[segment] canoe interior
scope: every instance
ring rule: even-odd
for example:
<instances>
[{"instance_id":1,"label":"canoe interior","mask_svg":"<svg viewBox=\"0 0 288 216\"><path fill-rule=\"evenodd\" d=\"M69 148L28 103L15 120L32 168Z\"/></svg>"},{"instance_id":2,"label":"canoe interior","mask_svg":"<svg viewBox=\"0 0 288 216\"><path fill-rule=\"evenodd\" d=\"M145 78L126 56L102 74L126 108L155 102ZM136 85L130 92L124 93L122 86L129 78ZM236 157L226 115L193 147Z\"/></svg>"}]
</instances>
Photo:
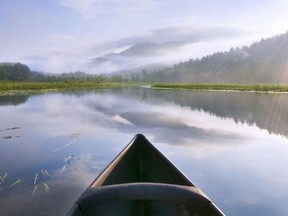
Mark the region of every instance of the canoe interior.
<instances>
[{"instance_id":1,"label":"canoe interior","mask_svg":"<svg viewBox=\"0 0 288 216\"><path fill-rule=\"evenodd\" d=\"M142 135L137 135L131 142L118 156L98 178L92 185L92 187L100 186L126 183L143 182L149 182L162 183L182 185L190 186L194 186L192 182L185 177L171 162Z\"/></svg>"},{"instance_id":2,"label":"canoe interior","mask_svg":"<svg viewBox=\"0 0 288 216\"><path fill-rule=\"evenodd\" d=\"M67 215L73 216L80 215L115 216L113 215L126 216L208 216L223 216L224 214L211 202L208 197L186 177L142 135L138 134L134 138L112 162L108 166L92 183L88 189L81 195Z\"/></svg>"}]
</instances>

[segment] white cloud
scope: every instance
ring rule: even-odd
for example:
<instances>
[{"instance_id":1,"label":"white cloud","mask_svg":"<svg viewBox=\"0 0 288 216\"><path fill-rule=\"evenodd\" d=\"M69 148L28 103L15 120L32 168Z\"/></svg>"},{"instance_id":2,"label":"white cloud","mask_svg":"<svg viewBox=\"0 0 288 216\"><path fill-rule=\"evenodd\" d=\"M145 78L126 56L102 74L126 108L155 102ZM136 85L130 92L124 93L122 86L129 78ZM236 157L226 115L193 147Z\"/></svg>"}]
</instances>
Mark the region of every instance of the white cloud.
<instances>
[{"instance_id":1,"label":"white cloud","mask_svg":"<svg viewBox=\"0 0 288 216\"><path fill-rule=\"evenodd\" d=\"M249 46L252 36L254 41L272 34L284 32L283 28L288 28L288 16L286 12L288 8L288 2L283 0L268 0L259 5L260 0L248 4L248 0L231 6L231 3L221 4L216 1L201 1L155 0L57 0L44 4L19 4L4 2L1 8L0 19L4 20L4 28L0 28L0 48L6 52L0 53L0 61L20 61L27 64L34 70L57 73L80 70L92 73L107 72L134 66L141 66L146 63L154 63L159 60L172 63L208 54L214 51L216 46L218 50L227 50L227 47L239 46L232 41L241 40L240 44L244 44L249 36ZM156 43L155 47L142 49L137 56L130 55L123 58L115 58L92 67L88 64L91 59L103 56L111 52L120 53L134 44ZM239 6L239 11L231 12ZM204 44L203 49L199 46ZM150 54L145 56L145 52Z\"/></svg>"},{"instance_id":2,"label":"white cloud","mask_svg":"<svg viewBox=\"0 0 288 216\"><path fill-rule=\"evenodd\" d=\"M84 16L86 18L93 18L95 15L100 13L103 12L104 8L103 3L104 5L104 1L102 0L80 0L82 1L76 0L60 0L61 4L62 4L67 7L69 7L73 9L77 12Z\"/></svg>"},{"instance_id":3,"label":"white cloud","mask_svg":"<svg viewBox=\"0 0 288 216\"><path fill-rule=\"evenodd\" d=\"M213 43L218 42L215 44L225 46L225 50L229 49L233 42L232 38L242 37L246 33L239 29L227 26L213 24L202 27L192 24L185 23L184 25L172 26L165 27L142 32L136 35L122 38L114 41L98 42L94 40L90 40L85 37L74 37L69 35L53 34L49 35L44 41L43 46L35 48L34 52L38 54L25 60L35 70L57 73L81 70L90 73L106 73L129 69L155 63L167 63L171 64L191 58L200 57L206 54L210 54L215 48L209 53L209 48L213 47ZM204 44L205 48L198 50L198 44L202 46ZM137 45L128 51L127 48ZM226 43L221 43L218 41L225 41ZM122 53L126 48L127 52ZM111 55L111 53L116 53L116 55ZM221 47L215 49L221 50Z\"/></svg>"},{"instance_id":4,"label":"white cloud","mask_svg":"<svg viewBox=\"0 0 288 216\"><path fill-rule=\"evenodd\" d=\"M206 50L210 53L215 50L208 50L208 48L220 45L219 40L230 42L225 45L224 50L228 46L235 46L231 39L237 38L246 40L245 30L255 42L261 38L284 32L288 27L288 0L243 1L233 3L227 0L222 2L218 1L158 0L62 0L48 1L39 5L36 0L32 0L28 3L20 1L16 4L9 1L4 1L0 8L0 50L6 50L0 54L0 61L20 61L29 65L31 69L52 72L66 72L78 70L84 70L88 72L95 72L86 64L92 59L113 52L119 53L126 48L135 44L155 43L165 45L165 49L158 49L158 55L151 55L149 61L158 56L170 62L174 55L185 57L192 53L191 57L195 57L195 44L199 48L200 43L210 44L200 51ZM127 63L135 64L131 58L122 60L120 66L111 61L100 66L99 71L113 71ZM148 60L147 56L139 55L141 61ZM217 45L212 45L213 41Z\"/></svg>"},{"instance_id":5,"label":"white cloud","mask_svg":"<svg viewBox=\"0 0 288 216\"><path fill-rule=\"evenodd\" d=\"M87 59L94 57L94 51L91 44L95 44L95 41L85 40L83 38L70 36L71 35L52 34L47 36L48 37L42 41L42 46L36 46L31 53L30 56L26 57L24 61L30 65L33 70L38 70L46 72L61 73L65 72L81 70L85 70L85 64L87 63Z\"/></svg>"},{"instance_id":6,"label":"white cloud","mask_svg":"<svg viewBox=\"0 0 288 216\"><path fill-rule=\"evenodd\" d=\"M136 16L139 14L143 13L148 10L152 8L155 4L156 1L154 0L136 0L138 1L132 0L114 0L113 2L117 3L116 4L116 11L120 13L121 14L123 14L131 16Z\"/></svg>"},{"instance_id":7,"label":"white cloud","mask_svg":"<svg viewBox=\"0 0 288 216\"><path fill-rule=\"evenodd\" d=\"M120 123L126 125L134 125L132 123L118 114L116 116L115 114L112 118L112 120L113 120L118 123Z\"/></svg>"},{"instance_id":8,"label":"white cloud","mask_svg":"<svg viewBox=\"0 0 288 216\"><path fill-rule=\"evenodd\" d=\"M131 47L125 51L110 55L99 56L91 59L91 68L95 67L102 72L111 72L119 70L125 70L155 63L173 64L181 61L199 57L219 51L224 51L229 50L232 46L247 45L239 40L250 34L240 29L229 26L219 25L211 23L209 26L207 22L204 26L195 25L194 23L184 23L186 24L175 26L177 25L150 30L137 35L118 39L120 40L107 42L94 47L95 51L104 47L108 47L115 50L130 45Z\"/></svg>"},{"instance_id":9,"label":"white cloud","mask_svg":"<svg viewBox=\"0 0 288 216\"><path fill-rule=\"evenodd\" d=\"M145 11L150 8L153 4L154 0L136 0L138 1L132 0L80 0L82 1L76 0L59 0L61 4L65 6L73 9L77 12L81 14L84 18L91 19L95 18L98 15L107 13L108 11L114 13L129 15L136 15Z\"/></svg>"}]
</instances>

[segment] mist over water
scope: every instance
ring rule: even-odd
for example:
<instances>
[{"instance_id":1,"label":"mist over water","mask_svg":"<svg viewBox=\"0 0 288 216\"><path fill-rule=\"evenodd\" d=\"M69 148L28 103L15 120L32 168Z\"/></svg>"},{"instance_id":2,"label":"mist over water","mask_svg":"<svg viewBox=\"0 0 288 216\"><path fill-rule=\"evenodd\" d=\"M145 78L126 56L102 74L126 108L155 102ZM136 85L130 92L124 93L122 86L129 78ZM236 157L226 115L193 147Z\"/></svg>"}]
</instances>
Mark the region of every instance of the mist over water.
<instances>
[{"instance_id":1,"label":"mist over water","mask_svg":"<svg viewBox=\"0 0 288 216\"><path fill-rule=\"evenodd\" d=\"M170 160L210 197L226 215L240 216L245 215L264 215L283 216L288 214L288 208L286 204L288 200L288 169L286 165L288 161L288 118L285 112L288 108L288 95L221 92L204 92L161 90L138 88L123 88L94 91L80 91L29 96L12 96L0 97L0 206L6 206L0 209L0 215L63 215L84 190L137 133L142 133Z\"/></svg>"}]
</instances>

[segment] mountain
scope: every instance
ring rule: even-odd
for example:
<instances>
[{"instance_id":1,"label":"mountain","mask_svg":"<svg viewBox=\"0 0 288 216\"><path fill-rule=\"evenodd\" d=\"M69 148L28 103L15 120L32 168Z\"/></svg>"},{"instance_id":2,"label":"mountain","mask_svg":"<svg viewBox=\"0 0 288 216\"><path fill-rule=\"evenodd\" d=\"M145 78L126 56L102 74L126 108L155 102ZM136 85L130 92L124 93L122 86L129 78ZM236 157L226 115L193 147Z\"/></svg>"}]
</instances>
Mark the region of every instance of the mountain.
<instances>
[{"instance_id":1,"label":"mountain","mask_svg":"<svg viewBox=\"0 0 288 216\"><path fill-rule=\"evenodd\" d=\"M161 65L161 64L166 65L168 63L162 60L165 59L165 54L170 53L177 47L177 43L143 43L139 44L135 44L118 53L112 52L105 55L90 59L89 64L89 68L95 68L101 71L101 68L105 72L115 72L124 71L137 70L137 68L142 67L146 65L152 65L156 64ZM174 62L169 64L172 66Z\"/></svg>"},{"instance_id":2,"label":"mountain","mask_svg":"<svg viewBox=\"0 0 288 216\"><path fill-rule=\"evenodd\" d=\"M96 68L96 73L103 71L113 73L118 72L125 77L134 76L141 77L142 81L152 82L211 83L288 83L288 31L287 33L259 41L248 47L244 46L240 48L232 48L226 52L218 52L204 57L200 59L191 59L188 61L178 63L172 66L175 62L168 63L163 61L165 54L173 52L177 54L177 43L150 43L136 44L117 53L111 53L95 58L91 59L89 64L91 68ZM148 65L157 65L161 67L152 68Z\"/></svg>"},{"instance_id":3,"label":"mountain","mask_svg":"<svg viewBox=\"0 0 288 216\"><path fill-rule=\"evenodd\" d=\"M201 83L280 83L288 83L288 31L287 33L263 40L253 44L249 47L236 48L232 48L227 52L220 52L198 59L191 59L188 61L176 64L172 67L156 71L148 76L142 75L144 80L156 82L162 82Z\"/></svg>"},{"instance_id":4,"label":"mountain","mask_svg":"<svg viewBox=\"0 0 288 216\"><path fill-rule=\"evenodd\" d=\"M177 47L177 43L144 43L142 44L136 44L125 50L120 53L119 54L119 55L124 56L136 56L143 57L156 56L158 55L159 56L171 51L171 49L175 48Z\"/></svg>"}]
</instances>

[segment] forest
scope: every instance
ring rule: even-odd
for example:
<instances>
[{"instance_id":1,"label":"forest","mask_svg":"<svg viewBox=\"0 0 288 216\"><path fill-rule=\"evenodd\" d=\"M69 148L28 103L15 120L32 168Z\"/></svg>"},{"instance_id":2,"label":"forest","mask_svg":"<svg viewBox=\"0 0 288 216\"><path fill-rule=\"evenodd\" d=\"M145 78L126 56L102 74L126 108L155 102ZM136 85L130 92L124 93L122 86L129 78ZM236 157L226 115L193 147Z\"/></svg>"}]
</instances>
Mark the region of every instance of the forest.
<instances>
[{"instance_id":1,"label":"forest","mask_svg":"<svg viewBox=\"0 0 288 216\"><path fill-rule=\"evenodd\" d=\"M84 72L79 71L59 74L54 74L39 72L31 71L27 65L17 62L18 63L9 62L0 63L0 82L69 82L67 81L74 82L78 81L85 82L94 82L98 83L107 82L116 82L133 81L133 78L128 80L129 79L125 79L120 75L112 75L112 76L88 74Z\"/></svg>"},{"instance_id":2,"label":"forest","mask_svg":"<svg viewBox=\"0 0 288 216\"><path fill-rule=\"evenodd\" d=\"M228 51L224 52L217 52L213 54L205 56L200 59L191 59L185 62L181 62L170 67L161 67L157 69L150 69L149 66L130 71L120 71L116 73L107 75L99 74L88 74L82 71L71 72L59 74L55 73L54 74L31 71L27 65L20 63L0 63L0 81L16 81L49 82L82 81L87 82L132 82L137 83L141 82L150 83L191 83L231 83L254 84L288 84L288 31L287 33L259 41L254 43L248 47L247 46L232 48Z\"/></svg>"},{"instance_id":3,"label":"forest","mask_svg":"<svg viewBox=\"0 0 288 216\"><path fill-rule=\"evenodd\" d=\"M19 63L0 63L0 81L29 81L33 79L33 74L27 65Z\"/></svg>"},{"instance_id":4,"label":"forest","mask_svg":"<svg viewBox=\"0 0 288 216\"><path fill-rule=\"evenodd\" d=\"M185 62L181 62L171 67L165 68L161 70L149 72L143 70L141 76L143 80L150 82L185 83L235 83L256 84L260 83L275 84L288 84L288 31L287 33L259 41L254 43L249 47L245 46L236 48L232 48L228 51L224 52L218 52L211 55L207 55L200 59L191 59Z\"/></svg>"}]
</instances>

